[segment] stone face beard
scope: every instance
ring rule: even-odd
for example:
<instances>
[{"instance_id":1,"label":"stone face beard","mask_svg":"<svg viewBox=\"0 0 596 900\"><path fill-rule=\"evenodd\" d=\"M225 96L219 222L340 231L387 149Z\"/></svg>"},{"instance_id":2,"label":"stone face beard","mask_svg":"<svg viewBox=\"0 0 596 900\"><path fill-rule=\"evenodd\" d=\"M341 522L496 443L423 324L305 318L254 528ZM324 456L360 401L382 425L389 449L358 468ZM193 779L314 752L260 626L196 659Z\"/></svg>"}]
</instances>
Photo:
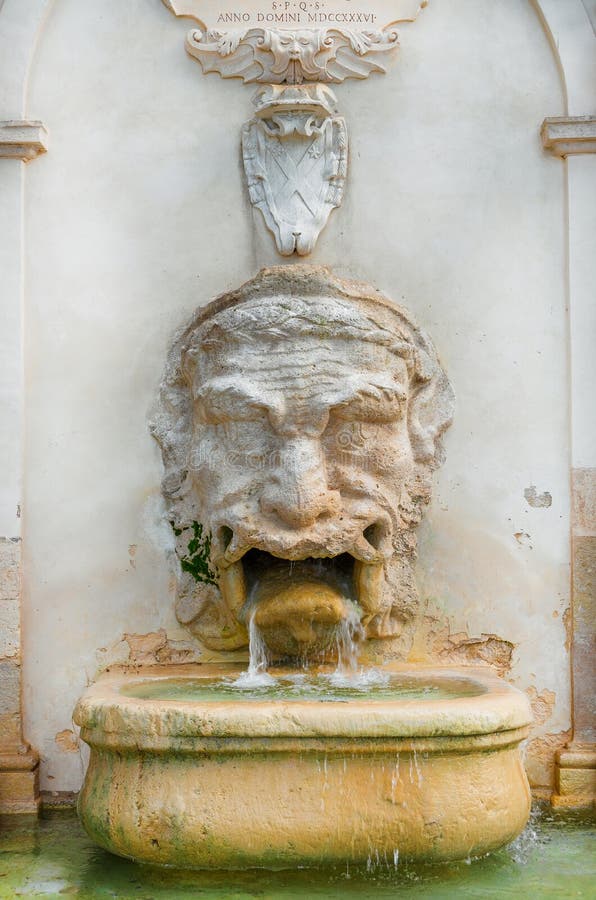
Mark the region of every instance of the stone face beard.
<instances>
[{"instance_id":1,"label":"stone face beard","mask_svg":"<svg viewBox=\"0 0 596 900\"><path fill-rule=\"evenodd\" d=\"M170 414L154 420L154 432L162 445L166 467L164 491L179 538L178 554L185 561L187 527L194 520L211 533L210 562L217 584L197 581L182 572L177 610L178 618L209 646L225 650L247 644L246 628L256 581L267 570L320 579L337 584L355 605L368 638L400 635L417 606L412 570L415 554L415 528L430 494L430 472L438 460L439 437L450 422L452 395L442 370L428 352L432 347L413 325L409 336L401 323L390 324L395 312L384 301L332 296L339 283L323 270L296 266L265 271L246 287L248 294L262 283L262 294L239 302L236 291L229 306L217 300L218 311L189 327L173 351L177 362L170 368L169 407L179 409L175 427ZM308 274L322 282L328 293L309 295ZM295 277L303 269L305 280L300 297ZM430 401L435 404L433 423L427 422ZM178 404L172 404L172 386L177 385ZM370 316L376 302L382 315Z\"/></svg>"}]
</instances>

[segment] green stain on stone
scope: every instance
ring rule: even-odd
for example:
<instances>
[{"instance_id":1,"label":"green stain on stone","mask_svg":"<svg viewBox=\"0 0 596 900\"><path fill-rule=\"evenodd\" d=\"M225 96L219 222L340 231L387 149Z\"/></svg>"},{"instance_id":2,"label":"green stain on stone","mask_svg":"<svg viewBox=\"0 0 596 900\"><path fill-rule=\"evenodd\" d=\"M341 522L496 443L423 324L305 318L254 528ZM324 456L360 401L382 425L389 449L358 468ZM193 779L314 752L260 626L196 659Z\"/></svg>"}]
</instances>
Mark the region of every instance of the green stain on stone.
<instances>
[{"instance_id":1,"label":"green stain on stone","mask_svg":"<svg viewBox=\"0 0 596 900\"><path fill-rule=\"evenodd\" d=\"M188 527L178 528L172 520L171 525L176 537L180 537L184 533L189 531L192 535L187 545L187 553L180 558L182 570L191 575L196 581L208 584L217 585L217 574L211 567L210 559L211 547L211 533L205 530L203 525L195 520Z\"/></svg>"}]
</instances>

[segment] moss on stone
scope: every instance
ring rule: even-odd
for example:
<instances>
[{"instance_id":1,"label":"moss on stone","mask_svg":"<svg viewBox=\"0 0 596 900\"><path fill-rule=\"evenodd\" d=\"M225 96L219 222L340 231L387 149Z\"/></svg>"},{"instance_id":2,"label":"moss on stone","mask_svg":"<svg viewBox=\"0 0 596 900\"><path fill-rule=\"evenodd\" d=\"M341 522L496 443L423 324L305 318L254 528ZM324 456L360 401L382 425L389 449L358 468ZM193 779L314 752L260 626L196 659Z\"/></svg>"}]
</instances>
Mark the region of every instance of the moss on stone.
<instances>
[{"instance_id":1,"label":"moss on stone","mask_svg":"<svg viewBox=\"0 0 596 900\"><path fill-rule=\"evenodd\" d=\"M211 545L211 534L204 529L203 525L195 520L189 526L181 528L177 527L174 521L170 523L175 535L179 537L186 532L193 533L187 545L187 554L180 556L181 567L183 571L191 575L196 581L208 584L217 585L217 579L216 572L212 569L210 561Z\"/></svg>"}]
</instances>

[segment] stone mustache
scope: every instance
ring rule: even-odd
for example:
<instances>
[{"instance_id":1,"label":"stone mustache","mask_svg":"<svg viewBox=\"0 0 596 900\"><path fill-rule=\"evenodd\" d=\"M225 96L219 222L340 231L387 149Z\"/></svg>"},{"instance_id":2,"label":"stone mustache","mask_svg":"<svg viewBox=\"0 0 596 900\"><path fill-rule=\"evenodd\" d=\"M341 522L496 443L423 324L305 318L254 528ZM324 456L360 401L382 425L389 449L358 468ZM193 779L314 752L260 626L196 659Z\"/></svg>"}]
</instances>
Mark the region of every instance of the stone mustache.
<instances>
[{"instance_id":1,"label":"stone mustache","mask_svg":"<svg viewBox=\"0 0 596 900\"><path fill-rule=\"evenodd\" d=\"M208 648L236 650L248 643L247 622L256 611L270 628L266 638L273 652L297 657L326 646L348 606L358 617L366 638L400 637L406 633L418 606L413 571L416 549L415 531L430 496L432 471L443 461L441 438L452 419L453 393L431 342L406 311L366 284L343 281L321 267L294 265L266 269L241 287L198 310L172 345L151 428L162 450L165 473L162 487L180 559L176 615ZM282 596L266 616L263 611L273 595Z\"/></svg>"}]
</instances>

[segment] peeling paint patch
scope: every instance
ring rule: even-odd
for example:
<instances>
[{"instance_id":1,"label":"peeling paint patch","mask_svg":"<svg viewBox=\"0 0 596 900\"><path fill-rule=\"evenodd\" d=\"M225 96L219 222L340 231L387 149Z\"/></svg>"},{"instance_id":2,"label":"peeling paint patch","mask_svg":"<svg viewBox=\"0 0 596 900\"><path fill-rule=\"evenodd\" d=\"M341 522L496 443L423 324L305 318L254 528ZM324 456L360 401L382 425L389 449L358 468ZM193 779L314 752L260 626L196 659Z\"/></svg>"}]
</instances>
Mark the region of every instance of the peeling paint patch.
<instances>
[{"instance_id":1,"label":"peeling paint patch","mask_svg":"<svg viewBox=\"0 0 596 900\"><path fill-rule=\"evenodd\" d=\"M523 546L529 546L532 550L531 537L528 533L521 531L514 533L514 537L519 544Z\"/></svg>"},{"instance_id":2,"label":"peeling paint patch","mask_svg":"<svg viewBox=\"0 0 596 900\"><path fill-rule=\"evenodd\" d=\"M531 686L526 691L530 701L535 724L542 725L551 717L556 699L556 694L550 690L546 689L539 694L535 687Z\"/></svg>"},{"instance_id":3,"label":"peeling paint patch","mask_svg":"<svg viewBox=\"0 0 596 900\"><path fill-rule=\"evenodd\" d=\"M451 662L464 665L485 664L492 666L501 676L507 673L511 667L514 644L493 634L483 634L478 638L462 637L458 635L451 636L441 652L441 657L447 659Z\"/></svg>"},{"instance_id":4,"label":"peeling paint patch","mask_svg":"<svg viewBox=\"0 0 596 900\"><path fill-rule=\"evenodd\" d=\"M510 669L512 665L512 658L515 645L511 642L492 633L483 633L478 637L471 637L465 632L450 634L448 625L437 629L438 620L431 617L426 617L425 623L429 629L430 649L431 657L444 663L467 666L488 665L494 668L500 676L505 675Z\"/></svg>"},{"instance_id":5,"label":"peeling paint patch","mask_svg":"<svg viewBox=\"0 0 596 900\"><path fill-rule=\"evenodd\" d=\"M165 629L160 629L159 631L142 634L132 634L124 633L123 638L124 642L128 643L130 650L129 661L133 664L141 665L154 663L159 651L163 650L167 644L167 635Z\"/></svg>"},{"instance_id":6,"label":"peeling paint patch","mask_svg":"<svg viewBox=\"0 0 596 900\"><path fill-rule=\"evenodd\" d=\"M180 664L195 662L201 657L200 649L191 641L173 641L168 638L166 631L162 628L158 631L145 634L123 634L123 641L127 643L130 648L129 663L133 665Z\"/></svg>"},{"instance_id":7,"label":"peeling paint patch","mask_svg":"<svg viewBox=\"0 0 596 900\"><path fill-rule=\"evenodd\" d=\"M78 752L79 748L79 740L77 735L70 729L65 729L65 730L58 732L55 737L55 742L63 752Z\"/></svg>"},{"instance_id":8,"label":"peeling paint patch","mask_svg":"<svg viewBox=\"0 0 596 900\"><path fill-rule=\"evenodd\" d=\"M538 494L536 487L531 485L524 490L524 497L529 505L534 508L549 508L552 504L552 495L547 491Z\"/></svg>"},{"instance_id":9,"label":"peeling paint patch","mask_svg":"<svg viewBox=\"0 0 596 900\"><path fill-rule=\"evenodd\" d=\"M99 671L102 671L112 666L126 664L130 658L130 646L126 641L121 640L108 647L101 647L96 652L96 657Z\"/></svg>"},{"instance_id":10,"label":"peeling paint patch","mask_svg":"<svg viewBox=\"0 0 596 900\"><path fill-rule=\"evenodd\" d=\"M165 629L161 627L158 631L140 634L125 633L121 639L108 647L100 647L96 652L99 673L114 666L144 666L161 664L174 665L196 662L201 658L201 649L191 640L174 640L169 638Z\"/></svg>"},{"instance_id":11,"label":"peeling paint patch","mask_svg":"<svg viewBox=\"0 0 596 900\"><path fill-rule=\"evenodd\" d=\"M525 765L531 787L542 788L554 788L555 754L567 744L571 736L571 729L564 731L543 735L530 741L526 748Z\"/></svg>"}]
</instances>

